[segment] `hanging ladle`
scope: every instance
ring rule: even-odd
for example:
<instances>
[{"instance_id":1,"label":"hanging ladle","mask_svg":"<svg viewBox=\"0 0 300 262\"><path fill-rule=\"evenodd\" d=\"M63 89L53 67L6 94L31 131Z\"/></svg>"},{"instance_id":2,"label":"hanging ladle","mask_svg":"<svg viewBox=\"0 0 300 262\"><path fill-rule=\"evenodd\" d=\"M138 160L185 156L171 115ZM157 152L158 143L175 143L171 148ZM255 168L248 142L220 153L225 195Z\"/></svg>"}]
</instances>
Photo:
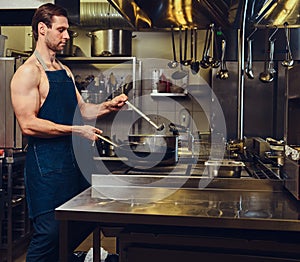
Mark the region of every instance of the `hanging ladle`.
<instances>
[{"instance_id":1,"label":"hanging ladle","mask_svg":"<svg viewBox=\"0 0 300 262\"><path fill-rule=\"evenodd\" d=\"M276 72L276 70L274 68L274 61L273 63L274 54L275 38L273 41L272 38L275 34L277 31L277 27L271 36L270 36L268 40L269 44L269 59L266 55L266 60L264 66L264 71L260 74L259 78L262 82L267 83L269 83L273 81L274 79L274 75Z\"/></svg>"},{"instance_id":2,"label":"hanging ladle","mask_svg":"<svg viewBox=\"0 0 300 262\"><path fill-rule=\"evenodd\" d=\"M251 39L247 39L248 51L247 63L246 65L245 72L248 78L250 79L254 79L254 76L252 62L252 44L253 40Z\"/></svg>"},{"instance_id":3,"label":"hanging ladle","mask_svg":"<svg viewBox=\"0 0 300 262\"><path fill-rule=\"evenodd\" d=\"M221 44L222 48L221 61L221 65L220 69L217 73L216 77L220 79L225 80L229 78L229 74L228 70L226 66L225 56L226 46L226 41L227 40L223 39Z\"/></svg>"},{"instance_id":4,"label":"hanging ladle","mask_svg":"<svg viewBox=\"0 0 300 262\"><path fill-rule=\"evenodd\" d=\"M252 50L253 39L250 38L254 35L253 34L257 31L257 29L256 27L248 37L247 40L248 53L247 62L245 69L245 72L248 78L250 79L254 79L253 67Z\"/></svg>"},{"instance_id":5,"label":"hanging ladle","mask_svg":"<svg viewBox=\"0 0 300 262\"><path fill-rule=\"evenodd\" d=\"M269 38L270 50L270 57L268 65L268 69L269 73L273 74L273 76L276 72L275 68L274 67L274 58L275 44L275 40L277 39L272 40L273 36L275 35L278 30L277 26L275 30Z\"/></svg>"},{"instance_id":6,"label":"hanging ladle","mask_svg":"<svg viewBox=\"0 0 300 262\"><path fill-rule=\"evenodd\" d=\"M286 40L286 46L287 50L286 53L286 57L284 61L282 62L282 66L286 67L290 67L291 66L294 64L294 61L292 57L292 54L290 46L289 37L289 32L288 23L284 23L285 32Z\"/></svg>"},{"instance_id":7,"label":"hanging ladle","mask_svg":"<svg viewBox=\"0 0 300 262\"><path fill-rule=\"evenodd\" d=\"M193 47L194 59L192 61L190 66L192 74L197 74L199 71L200 67L200 63L197 59L197 28L194 28L193 31L194 31L193 34Z\"/></svg>"},{"instance_id":8,"label":"hanging ladle","mask_svg":"<svg viewBox=\"0 0 300 262\"><path fill-rule=\"evenodd\" d=\"M187 76L188 75L188 71L183 69L182 52L182 29L180 25L179 30L179 44L180 60L180 70L177 71L172 74L172 78L176 80L177 79L181 79Z\"/></svg>"},{"instance_id":9,"label":"hanging ladle","mask_svg":"<svg viewBox=\"0 0 300 262\"><path fill-rule=\"evenodd\" d=\"M190 40L191 46L190 45L191 59L189 61L189 65L192 69L192 65L194 62L194 29L191 29L191 36Z\"/></svg>"},{"instance_id":10,"label":"hanging ladle","mask_svg":"<svg viewBox=\"0 0 300 262\"><path fill-rule=\"evenodd\" d=\"M210 27L206 32L206 37L203 52L202 60L200 62L200 66L205 69L209 68L211 65L212 59L213 58L209 56L211 42L212 38L211 29Z\"/></svg>"},{"instance_id":11,"label":"hanging ladle","mask_svg":"<svg viewBox=\"0 0 300 262\"><path fill-rule=\"evenodd\" d=\"M274 52L275 40L271 40L270 43L270 59L268 65L268 71L269 73L274 75L276 72L276 70L274 68L274 62L273 60L274 56Z\"/></svg>"},{"instance_id":12,"label":"hanging ladle","mask_svg":"<svg viewBox=\"0 0 300 262\"><path fill-rule=\"evenodd\" d=\"M179 65L178 64L176 57L175 39L173 25L171 28L172 39L172 43L173 57L173 61L170 61L168 64L169 68L175 68Z\"/></svg>"},{"instance_id":13,"label":"hanging ladle","mask_svg":"<svg viewBox=\"0 0 300 262\"><path fill-rule=\"evenodd\" d=\"M212 36L212 40L214 48L213 57L211 58L211 62L210 64L212 68L218 68L220 66L220 62L218 53L217 40L215 29L213 24L212 23L211 32Z\"/></svg>"},{"instance_id":14,"label":"hanging ladle","mask_svg":"<svg viewBox=\"0 0 300 262\"><path fill-rule=\"evenodd\" d=\"M190 59L187 59L187 52L188 46L187 48L188 42L188 28L186 28L185 31L185 35L184 44L185 42L184 49L184 58L183 62L182 62L184 66L189 66L192 60L192 55Z\"/></svg>"},{"instance_id":15,"label":"hanging ladle","mask_svg":"<svg viewBox=\"0 0 300 262\"><path fill-rule=\"evenodd\" d=\"M269 72L268 67L270 66L268 65L269 63L267 55L264 63L264 71L260 73L259 77L260 81L262 81L264 83L268 83L273 81L274 77L274 75L273 74ZM267 51L266 52L267 54Z\"/></svg>"}]
</instances>

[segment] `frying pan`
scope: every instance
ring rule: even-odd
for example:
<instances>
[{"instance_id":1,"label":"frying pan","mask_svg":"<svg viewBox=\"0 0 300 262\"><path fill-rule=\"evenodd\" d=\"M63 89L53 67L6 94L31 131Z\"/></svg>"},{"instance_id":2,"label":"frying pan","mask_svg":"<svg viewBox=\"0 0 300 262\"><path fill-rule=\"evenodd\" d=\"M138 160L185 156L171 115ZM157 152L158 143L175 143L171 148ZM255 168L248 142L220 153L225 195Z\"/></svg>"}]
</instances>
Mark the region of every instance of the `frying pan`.
<instances>
[{"instance_id":1,"label":"frying pan","mask_svg":"<svg viewBox=\"0 0 300 262\"><path fill-rule=\"evenodd\" d=\"M143 139L143 137L150 137L147 135L137 135L129 136L130 141L122 144L117 144L106 138L98 134L96 134L99 138L108 143L114 146L114 149L117 157L129 159L125 163L129 166L136 167L134 166L150 167L167 165L171 165L175 164L178 160L177 151L177 146L175 146L159 143L152 143L146 139ZM156 140L156 136L159 140L165 137L164 136L156 135L152 135L151 141ZM173 136L176 138L175 140L177 142L177 137ZM138 139L140 141L135 141Z\"/></svg>"}]
</instances>

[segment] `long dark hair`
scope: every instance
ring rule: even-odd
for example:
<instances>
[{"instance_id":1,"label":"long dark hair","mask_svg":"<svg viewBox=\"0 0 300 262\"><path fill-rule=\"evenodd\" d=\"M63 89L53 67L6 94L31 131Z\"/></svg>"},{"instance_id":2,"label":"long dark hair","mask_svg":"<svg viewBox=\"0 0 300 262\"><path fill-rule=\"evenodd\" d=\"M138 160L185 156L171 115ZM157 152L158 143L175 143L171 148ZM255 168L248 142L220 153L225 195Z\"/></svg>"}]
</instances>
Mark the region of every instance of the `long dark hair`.
<instances>
[{"instance_id":1,"label":"long dark hair","mask_svg":"<svg viewBox=\"0 0 300 262\"><path fill-rule=\"evenodd\" d=\"M34 38L37 42L38 38L38 26L39 22L41 22L45 23L48 28L52 28L52 17L55 16L63 16L67 18L68 16L67 11L63 8L57 5L55 5L51 3L47 3L42 5L36 10L32 19L32 23L31 25Z\"/></svg>"}]
</instances>

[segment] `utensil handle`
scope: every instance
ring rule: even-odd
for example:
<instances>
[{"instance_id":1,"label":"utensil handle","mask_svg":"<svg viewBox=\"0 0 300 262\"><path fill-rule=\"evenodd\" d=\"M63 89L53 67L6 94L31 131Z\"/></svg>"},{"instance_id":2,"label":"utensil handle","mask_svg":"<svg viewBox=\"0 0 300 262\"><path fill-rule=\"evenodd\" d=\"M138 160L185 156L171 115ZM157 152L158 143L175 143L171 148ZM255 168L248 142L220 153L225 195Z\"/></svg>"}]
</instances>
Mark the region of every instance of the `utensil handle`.
<instances>
[{"instance_id":1,"label":"utensil handle","mask_svg":"<svg viewBox=\"0 0 300 262\"><path fill-rule=\"evenodd\" d=\"M151 121L151 119L142 112L127 100L125 103L130 107L137 113L141 116L146 120L157 129L159 129L159 128L155 123Z\"/></svg>"},{"instance_id":2,"label":"utensil handle","mask_svg":"<svg viewBox=\"0 0 300 262\"><path fill-rule=\"evenodd\" d=\"M179 30L179 54L180 58L179 56L180 62L181 65L182 63L182 58L183 60L182 55L182 28L180 25Z\"/></svg>"},{"instance_id":3,"label":"utensil handle","mask_svg":"<svg viewBox=\"0 0 300 262\"><path fill-rule=\"evenodd\" d=\"M289 37L290 39L290 33L289 35L290 31L288 27L287 29L287 25L285 23L285 28L286 44L287 52L287 56L286 56L288 60L291 59L292 59L292 54L290 46L290 42Z\"/></svg>"},{"instance_id":4,"label":"utensil handle","mask_svg":"<svg viewBox=\"0 0 300 262\"><path fill-rule=\"evenodd\" d=\"M174 61L177 61L176 56L175 40L174 30L173 27L171 27L171 31L172 41L172 45L173 57Z\"/></svg>"},{"instance_id":5,"label":"utensil handle","mask_svg":"<svg viewBox=\"0 0 300 262\"><path fill-rule=\"evenodd\" d=\"M194 31L194 36L193 34L194 42L194 54L193 54L196 62L197 59L197 47L198 49L197 44L197 37L198 39L197 33L197 29L195 26Z\"/></svg>"},{"instance_id":6,"label":"utensil handle","mask_svg":"<svg viewBox=\"0 0 300 262\"><path fill-rule=\"evenodd\" d=\"M187 50L188 46L187 48L188 34L188 28L186 28L185 31L184 46L184 61L188 60L187 59Z\"/></svg>"},{"instance_id":7,"label":"utensil handle","mask_svg":"<svg viewBox=\"0 0 300 262\"><path fill-rule=\"evenodd\" d=\"M194 46L193 48L194 44L194 41L193 30L192 28L190 34L190 41L191 45L190 49L191 47L190 52L191 56L191 60L193 60L194 56L193 58L194 54L193 56L194 50L193 51Z\"/></svg>"},{"instance_id":8,"label":"utensil handle","mask_svg":"<svg viewBox=\"0 0 300 262\"><path fill-rule=\"evenodd\" d=\"M97 137L110 144L114 146L114 147L118 147L119 146L110 140L106 138L99 134L95 134Z\"/></svg>"},{"instance_id":9,"label":"utensil handle","mask_svg":"<svg viewBox=\"0 0 300 262\"><path fill-rule=\"evenodd\" d=\"M226 67L225 57L226 47L226 41L224 38L221 43L222 54L221 55L221 69L223 70L227 70Z\"/></svg>"}]
</instances>

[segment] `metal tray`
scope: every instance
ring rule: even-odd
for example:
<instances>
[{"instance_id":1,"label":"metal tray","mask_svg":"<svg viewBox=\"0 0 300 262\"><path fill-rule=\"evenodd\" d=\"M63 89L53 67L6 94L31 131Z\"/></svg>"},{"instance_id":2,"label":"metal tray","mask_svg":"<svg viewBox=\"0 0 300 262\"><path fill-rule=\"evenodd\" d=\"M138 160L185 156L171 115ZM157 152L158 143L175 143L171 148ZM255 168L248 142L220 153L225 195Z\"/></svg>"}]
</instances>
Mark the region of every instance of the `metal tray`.
<instances>
[{"instance_id":1,"label":"metal tray","mask_svg":"<svg viewBox=\"0 0 300 262\"><path fill-rule=\"evenodd\" d=\"M214 177L233 178L240 178L241 176L241 172L244 166L245 166L243 162L239 161L227 160L209 160L205 162L205 166L207 166L208 170L209 177Z\"/></svg>"}]
</instances>

